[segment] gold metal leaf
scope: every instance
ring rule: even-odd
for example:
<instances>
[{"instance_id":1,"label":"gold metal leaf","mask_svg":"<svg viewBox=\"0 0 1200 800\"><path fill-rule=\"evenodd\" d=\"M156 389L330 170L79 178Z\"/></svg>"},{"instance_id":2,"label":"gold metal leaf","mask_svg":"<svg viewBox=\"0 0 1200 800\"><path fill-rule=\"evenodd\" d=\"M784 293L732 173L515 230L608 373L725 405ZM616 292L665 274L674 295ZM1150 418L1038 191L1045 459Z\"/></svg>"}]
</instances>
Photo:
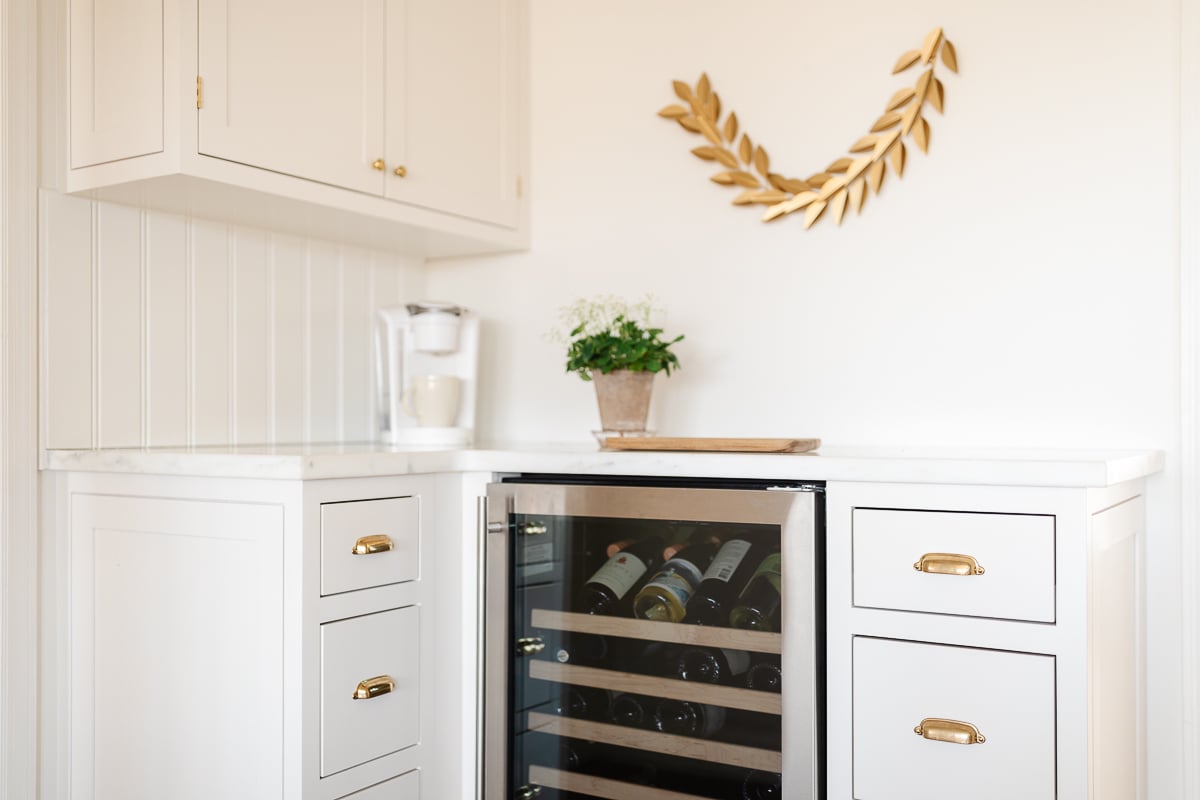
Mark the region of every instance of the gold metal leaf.
<instances>
[{"instance_id":1,"label":"gold metal leaf","mask_svg":"<svg viewBox=\"0 0 1200 800\"><path fill-rule=\"evenodd\" d=\"M702 146L691 149L691 153L704 160L716 160L720 151L717 147Z\"/></svg>"},{"instance_id":2,"label":"gold metal leaf","mask_svg":"<svg viewBox=\"0 0 1200 800\"><path fill-rule=\"evenodd\" d=\"M791 199L770 207L764 214L763 221L768 222L806 207L816 200L816 194L811 192L805 192L792 197Z\"/></svg>"},{"instance_id":3,"label":"gold metal leaf","mask_svg":"<svg viewBox=\"0 0 1200 800\"><path fill-rule=\"evenodd\" d=\"M679 98L690 103L692 101L693 97L691 89L689 85L682 81L675 80L673 83L673 87L676 94Z\"/></svg>"},{"instance_id":4,"label":"gold metal leaf","mask_svg":"<svg viewBox=\"0 0 1200 800\"><path fill-rule=\"evenodd\" d=\"M818 200L809 204L806 211L804 223L804 228L807 230L819 219L827 206L827 202Z\"/></svg>"},{"instance_id":5,"label":"gold metal leaf","mask_svg":"<svg viewBox=\"0 0 1200 800\"><path fill-rule=\"evenodd\" d=\"M889 101L886 108L887 111L895 111L902 107L912 100L915 94L915 90L911 87L898 90Z\"/></svg>"},{"instance_id":6,"label":"gold metal leaf","mask_svg":"<svg viewBox=\"0 0 1200 800\"><path fill-rule=\"evenodd\" d=\"M844 188L839 191L830 199L829 204L830 211L837 225L841 225L847 207L848 193Z\"/></svg>"},{"instance_id":7,"label":"gold metal leaf","mask_svg":"<svg viewBox=\"0 0 1200 800\"><path fill-rule=\"evenodd\" d=\"M698 119L698 125L705 138L713 144L719 146L723 144L722 138L712 123L707 119L702 117Z\"/></svg>"},{"instance_id":8,"label":"gold metal leaf","mask_svg":"<svg viewBox=\"0 0 1200 800\"><path fill-rule=\"evenodd\" d=\"M886 163L882 160L873 162L869 170L867 176L872 190L878 194L883 185L886 172Z\"/></svg>"},{"instance_id":9,"label":"gold metal leaf","mask_svg":"<svg viewBox=\"0 0 1200 800\"><path fill-rule=\"evenodd\" d=\"M877 119L871 129L872 132L879 132L884 131L899 124L902 117L900 113L896 112L888 112Z\"/></svg>"},{"instance_id":10,"label":"gold metal leaf","mask_svg":"<svg viewBox=\"0 0 1200 800\"><path fill-rule=\"evenodd\" d=\"M738 132L738 120L735 112L731 112L724 125L724 135L725 141L731 144L736 140Z\"/></svg>"},{"instance_id":11,"label":"gold metal leaf","mask_svg":"<svg viewBox=\"0 0 1200 800\"><path fill-rule=\"evenodd\" d=\"M739 170L730 173L734 183L741 186L751 188L756 188L761 185L759 180L752 174L748 172Z\"/></svg>"},{"instance_id":12,"label":"gold metal leaf","mask_svg":"<svg viewBox=\"0 0 1200 800\"><path fill-rule=\"evenodd\" d=\"M823 185L818 197L819 200L827 200L836 192L844 188L848 183L848 179L843 176L835 177L828 181Z\"/></svg>"},{"instance_id":13,"label":"gold metal leaf","mask_svg":"<svg viewBox=\"0 0 1200 800\"><path fill-rule=\"evenodd\" d=\"M947 68L956 73L958 72L958 68L956 50L950 40L946 39L941 50L941 57L943 62Z\"/></svg>"},{"instance_id":14,"label":"gold metal leaf","mask_svg":"<svg viewBox=\"0 0 1200 800\"><path fill-rule=\"evenodd\" d=\"M743 134L739 147L739 154L742 162L748 165L751 163L753 152L753 146L748 134Z\"/></svg>"},{"instance_id":15,"label":"gold metal leaf","mask_svg":"<svg viewBox=\"0 0 1200 800\"><path fill-rule=\"evenodd\" d=\"M828 166L825 171L831 174L836 174L845 173L854 162L853 158L843 157L835 161Z\"/></svg>"},{"instance_id":16,"label":"gold metal leaf","mask_svg":"<svg viewBox=\"0 0 1200 800\"><path fill-rule=\"evenodd\" d=\"M789 178L779 178L777 175L777 180L772 182L778 189L795 194L811 191L813 187L808 182L801 179Z\"/></svg>"},{"instance_id":17,"label":"gold metal leaf","mask_svg":"<svg viewBox=\"0 0 1200 800\"><path fill-rule=\"evenodd\" d=\"M934 55L938 45L941 41L943 36L943 31L940 26L929 33L926 38L922 47L921 56L921 62L926 64L930 62Z\"/></svg>"},{"instance_id":18,"label":"gold metal leaf","mask_svg":"<svg viewBox=\"0 0 1200 800\"><path fill-rule=\"evenodd\" d=\"M923 152L927 153L929 144L930 134L930 128L927 120L922 117L917 122L913 129L913 140Z\"/></svg>"},{"instance_id":19,"label":"gold metal leaf","mask_svg":"<svg viewBox=\"0 0 1200 800\"><path fill-rule=\"evenodd\" d=\"M846 177L848 181L852 181L859 177L870 165L875 160L875 156L864 156L852 162L846 173Z\"/></svg>"},{"instance_id":20,"label":"gold metal leaf","mask_svg":"<svg viewBox=\"0 0 1200 800\"><path fill-rule=\"evenodd\" d=\"M720 163L730 169L737 169L739 165L735 156L730 151L718 147L716 159Z\"/></svg>"},{"instance_id":21,"label":"gold metal leaf","mask_svg":"<svg viewBox=\"0 0 1200 800\"><path fill-rule=\"evenodd\" d=\"M712 176L710 180L721 185L733 185L734 183L732 172L724 171Z\"/></svg>"},{"instance_id":22,"label":"gold metal leaf","mask_svg":"<svg viewBox=\"0 0 1200 800\"><path fill-rule=\"evenodd\" d=\"M765 176L769 173L769 157L767 153L760 144L756 149L754 155L754 165L758 172Z\"/></svg>"},{"instance_id":23,"label":"gold metal leaf","mask_svg":"<svg viewBox=\"0 0 1200 800\"><path fill-rule=\"evenodd\" d=\"M944 87L941 81L934 77L930 85L928 95L928 101L939 113L943 113L944 95Z\"/></svg>"},{"instance_id":24,"label":"gold metal leaf","mask_svg":"<svg viewBox=\"0 0 1200 800\"><path fill-rule=\"evenodd\" d=\"M758 204L773 205L786 200L791 196L789 193L776 190L764 190L753 193L752 202Z\"/></svg>"},{"instance_id":25,"label":"gold metal leaf","mask_svg":"<svg viewBox=\"0 0 1200 800\"><path fill-rule=\"evenodd\" d=\"M702 117L710 123L715 126L718 116L715 95L710 95L708 99L703 103L702 110L703 112Z\"/></svg>"},{"instance_id":26,"label":"gold metal leaf","mask_svg":"<svg viewBox=\"0 0 1200 800\"><path fill-rule=\"evenodd\" d=\"M849 148L849 152L856 153L865 152L874 149L877 141L879 137L872 134L868 134L859 139L856 143Z\"/></svg>"},{"instance_id":27,"label":"gold metal leaf","mask_svg":"<svg viewBox=\"0 0 1200 800\"><path fill-rule=\"evenodd\" d=\"M711 103L712 109L711 120L715 126L721 115L721 102L718 94L714 92L711 98Z\"/></svg>"},{"instance_id":28,"label":"gold metal leaf","mask_svg":"<svg viewBox=\"0 0 1200 800\"><path fill-rule=\"evenodd\" d=\"M879 158L901 137L901 130L895 129L880 136L876 144L874 152L874 158Z\"/></svg>"},{"instance_id":29,"label":"gold metal leaf","mask_svg":"<svg viewBox=\"0 0 1200 800\"><path fill-rule=\"evenodd\" d=\"M904 136L909 134L915 121L919 114L921 107L919 103L913 103L905 112L903 118L903 123L901 128L901 132Z\"/></svg>"},{"instance_id":30,"label":"gold metal leaf","mask_svg":"<svg viewBox=\"0 0 1200 800\"><path fill-rule=\"evenodd\" d=\"M835 177L827 173L817 173L807 178L806 181L809 185L815 189L819 189L825 185L830 180Z\"/></svg>"},{"instance_id":31,"label":"gold metal leaf","mask_svg":"<svg viewBox=\"0 0 1200 800\"><path fill-rule=\"evenodd\" d=\"M702 73L698 81L695 93L702 103L706 103L711 94L711 86L710 81L706 73ZM940 28L939 33L940 36Z\"/></svg>"},{"instance_id":32,"label":"gold metal leaf","mask_svg":"<svg viewBox=\"0 0 1200 800\"><path fill-rule=\"evenodd\" d=\"M698 133L701 131L698 117L689 114L688 116L685 116L678 119L679 124L687 130Z\"/></svg>"},{"instance_id":33,"label":"gold metal leaf","mask_svg":"<svg viewBox=\"0 0 1200 800\"><path fill-rule=\"evenodd\" d=\"M758 193L754 190L747 190L736 196L732 202L735 205L749 205L754 203L753 196Z\"/></svg>"},{"instance_id":34,"label":"gold metal leaf","mask_svg":"<svg viewBox=\"0 0 1200 800\"><path fill-rule=\"evenodd\" d=\"M923 73L918 79L915 88L915 92L916 104L919 105L924 102L933 76L932 67Z\"/></svg>"},{"instance_id":35,"label":"gold metal leaf","mask_svg":"<svg viewBox=\"0 0 1200 800\"><path fill-rule=\"evenodd\" d=\"M895 173L897 177L902 177L906 161L906 148L903 142L900 142L892 151L890 156L892 169Z\"/></svg>"},{"instance_id":36,"label":"gold metal leaf","mask_svg":"<svg viewBox=\"0 0 1200 800\"><path fill-rule=\"evenodd\" d=\"M854 180L849 186L848 191L850 204L855 213L861 214L867 196L865 179Z\"/></svg>"},{"instance_id":37,"label":"gold metal leaf","mask_svg":"<svg viewBox=\"0 0 1200 800\"><path fill-rule=\"evenodd\" d=\"M904 53L897 61L892 71L893 74L897 74L909 68L919 60L921 56L921 51L917 50L912 50Z\"/></svg>"},{"instance_id":38,"label":"gold metal leaf","mask_svg":"<svg viewBox=\"0 0 1200 800\"><path fill-rule=\"evenodd\" d=\"M665 107L658 112L659 116L670 119L678 119L689 114L688 110L682 106L677 104L675 105L669 105Z\"/></svg>"}]
</instances>

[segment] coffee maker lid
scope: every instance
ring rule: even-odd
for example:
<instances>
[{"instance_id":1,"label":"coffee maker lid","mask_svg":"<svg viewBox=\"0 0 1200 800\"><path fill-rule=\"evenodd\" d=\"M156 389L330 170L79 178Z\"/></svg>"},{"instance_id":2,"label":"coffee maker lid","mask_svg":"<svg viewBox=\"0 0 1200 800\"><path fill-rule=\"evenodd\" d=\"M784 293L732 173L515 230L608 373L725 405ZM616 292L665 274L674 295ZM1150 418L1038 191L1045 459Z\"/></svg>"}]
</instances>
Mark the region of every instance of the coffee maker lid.
<instances>
[{"instance_id":1,"label":"coffee maker lid","mask_svg":"<svg viewBox=\"0 0 1200 800\"><path fill-rule=\"evenodd\" d=\"M461 316L467 309L452 303L437 301L421 301L414 303L407 304L406 308L410 315L415 316L427 313L436 313L449 314L455 316Z\"/></svg>"}]
</instances>

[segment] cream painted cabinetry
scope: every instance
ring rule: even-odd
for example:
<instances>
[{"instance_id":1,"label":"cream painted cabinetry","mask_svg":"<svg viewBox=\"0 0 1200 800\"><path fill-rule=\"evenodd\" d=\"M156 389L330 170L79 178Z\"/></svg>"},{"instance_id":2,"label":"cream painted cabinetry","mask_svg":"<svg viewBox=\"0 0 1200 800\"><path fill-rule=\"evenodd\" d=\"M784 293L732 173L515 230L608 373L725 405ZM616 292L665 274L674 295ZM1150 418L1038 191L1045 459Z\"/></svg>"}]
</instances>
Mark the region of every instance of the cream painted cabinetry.
<instances>
[{"instance_id":1,"label":"cream painted cabinetry","mask_svg":"<svg viewBox=\"0 0 1200 800\"><path fill-rule=\"evenodd\" d=\"M1141 563L1144 512L1140 480L1100 489L830 483L827 488L827 630L829 797L833 800L1004 800L1015 797L1050 800L1136 800L1144 797Z\"/></svg>"},{"instance_id":2,"label":"cream painted cabinetry","mask_svg":"<svg viewBox=\"0 0 1200 800\"><path fill-rule=\"evenodd\" d=\"M57 173L61 189L105 198L407 250L427 256L517 249L528 242L522 182L526 157L524 69L524 8L522 0L300 0L199 0L60 0L62 58L58 121L68 145Z\"/></svg>"},{"instance_id":3,"label":"cream painted cabinetry","mask_svg":"<svg viewBox=\"0 0 1200 800\"><path fill-rule=\"evenodd\" d=\"M291 800L469 798L474 767L474 663L470 660L474 609L464 577L473 550L463 537L463 475L300 481L47 473L50 563L47 586L52 595L45 693L48 765L43 797L56 800Z\"/></svg>"}]
</instances>

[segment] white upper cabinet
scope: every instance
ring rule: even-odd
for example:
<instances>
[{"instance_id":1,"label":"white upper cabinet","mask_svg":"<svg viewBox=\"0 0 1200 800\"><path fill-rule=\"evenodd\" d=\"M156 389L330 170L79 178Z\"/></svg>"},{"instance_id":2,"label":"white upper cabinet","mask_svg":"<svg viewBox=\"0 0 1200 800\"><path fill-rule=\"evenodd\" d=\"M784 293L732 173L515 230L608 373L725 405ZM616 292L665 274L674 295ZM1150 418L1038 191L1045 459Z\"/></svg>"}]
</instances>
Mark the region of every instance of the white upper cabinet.
<instances>
[{"instance_id":1,"label":"white upper cabinet","mask_svg":"<svg viewBox=\"0 0 1200 800\"><path fill-rule=\"evenodd\" d=\"M429 256L496 252L528 246L527 203L521 187L527 158L524 0L166 0L56 0L61 63L47 62L64 137L48 130L47 142L65 141L46 182L70 193Z\"/></svg>"}]
</instances>

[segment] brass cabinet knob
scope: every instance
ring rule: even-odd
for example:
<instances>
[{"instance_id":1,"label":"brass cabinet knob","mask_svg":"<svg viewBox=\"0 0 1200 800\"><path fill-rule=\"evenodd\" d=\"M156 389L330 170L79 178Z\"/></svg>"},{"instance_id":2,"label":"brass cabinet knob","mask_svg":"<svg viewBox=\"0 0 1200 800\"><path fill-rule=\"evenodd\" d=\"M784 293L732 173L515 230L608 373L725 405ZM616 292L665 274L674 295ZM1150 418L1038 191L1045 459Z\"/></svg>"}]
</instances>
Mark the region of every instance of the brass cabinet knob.
<instances>
[{"instance_id":1,"label":"brass cabinet knob","mask_svg":"<svg viewBox=\"0 0 1200 800\"><path fill-rule=\"evenodd\" d=\"M383 171L385 168L385 161L382 159L376 159L371 164L372 168L376 170Z\"/></svg>"},{"instance_id":2,"label":"brass cabinet knob","mask_svg":"<svg viewBox=\"0 0 1200 800\"><path fill-rule=\"evenodd\" d=\"M393 171L394 175L401 178L406 177L407 173L406 168L402 165L396 167Z\"/></svg>"},{"instance_id":3,"label":"brass cabinet knob","mask_svg":"<svg viewBox=\"0 0 1200 800\"><path fill-rule=\"evenodd\" d=\"M539 637L524 637L518 639L516 643L516 650L518 655L526 656L536 654L545 650L546 646L544 640Z\"/></svg>"}]
</instances>

